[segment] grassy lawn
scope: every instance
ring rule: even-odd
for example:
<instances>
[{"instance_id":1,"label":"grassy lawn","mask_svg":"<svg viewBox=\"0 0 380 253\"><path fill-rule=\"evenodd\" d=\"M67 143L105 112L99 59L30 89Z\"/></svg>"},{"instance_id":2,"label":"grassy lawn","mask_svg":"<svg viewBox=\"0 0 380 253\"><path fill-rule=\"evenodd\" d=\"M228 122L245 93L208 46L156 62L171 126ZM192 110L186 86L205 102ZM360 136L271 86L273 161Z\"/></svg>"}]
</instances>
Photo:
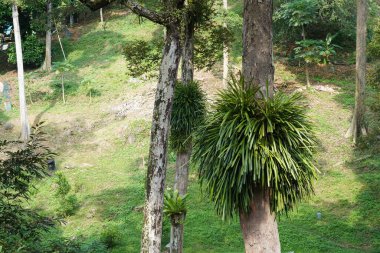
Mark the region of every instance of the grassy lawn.
<instances>
[{"instance_id":1,"label":"grassy lawn","mask_svg":"<svg viewBox=\"0 0 380 253\"><path fill-rule=\"evenodd\" d=\"M47 76L38 71L29 73L29 91L38 90L30 96L45 92L41 99L33 99L29 107L31 122L40 120L45 121L50 144L58 154L56 158L59 170L66 175L79 202L80 206L76 213L66 219L59 229L64 238L83 237L85 242L96 240L100 237L101 232L110 227L116 228L122 235L120 242L109 252L139 252L142 221L141 207L144 201L145 174L149 144L151 110L153 103L155 80L133 80L128 76L127 67L122 55L123 45L129 41L136 38L148 40L156 36L162 36L162 29L146 20L140 25L136 16L116 16L108 20L105 31L95 23L75 28L74 40L63 40L68 60L76 67L76 71L67 76L67 104L63 105L59 96L61 90L54 88L58 77L54 73ZM314 76L314 81L322 85L332 85L336 91L332 93L312 90L303 91L309 102L310 112L320 144L317 159L320 174L315 186L315 195L303 203L287 217L282 215L279 220L279 229L283 252L309 253L314 252L323 253L380 252L380 159L379 140L366 143L355 149L343 136L348 128L353 102L354 83L353 76L349 78L339 73L332 77ZM196 168L192 168L190 177L189 206L185 226L185 252L191 253L208 252L228 253L243 252L243 244L238 219L223 222L215 213L211 203L203 197L197 181ZM30 206L48 215L54 215L58 204L54 197L55 184L52 177L39 183ZM276 79L299 85L303 79L303 74L278 64ZM18 115L16 110L10 113L0 112L0 122L11 121L16 127L12 133L2 131L0 138L12 135L17 137ZM125 118L117 118L112 108L124 103L132 105ZM167 187L173 186L175 155L170 152ZM101 95L90 100L85 85L88 81ZM169 222L165 218L163 245L169 242ZM373 103L377 92L369 88L369 103ZM61 61L59 47L55 45L55 61ZM316 212L322 212L322 219L317 219ZM9 81L15 85L15 76L11 76ZM204 83L204 89L208 91L208 83Z\"/></svg>"}]
</instances>

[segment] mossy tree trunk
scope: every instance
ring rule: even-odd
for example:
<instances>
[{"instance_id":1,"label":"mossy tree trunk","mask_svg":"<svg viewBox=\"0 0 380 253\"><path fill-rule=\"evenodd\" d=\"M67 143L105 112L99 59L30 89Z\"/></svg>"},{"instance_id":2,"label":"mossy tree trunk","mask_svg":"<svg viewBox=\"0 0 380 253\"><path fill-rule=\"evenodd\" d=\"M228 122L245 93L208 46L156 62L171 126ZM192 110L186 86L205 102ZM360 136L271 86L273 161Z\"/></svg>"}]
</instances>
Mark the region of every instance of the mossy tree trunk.
<instances>
[{"instance_id":1,"label":"mossy tree trunk","mask_svg":"<svg viewBox=\"0 0 380 253\"><path fill-rule=\"evenodd\" d=\"M182 52L182 73L181 78L183 83L186 84L193 81L194 75L194 66L193 62L194 54L194 36L195 26L194 22L190 20L188 16L185 16L184 35L184 40ZM174 189L177 190L180 195L183 196L187 193L190 159L192 151L192 145L193 144L189 143L184 150L178 151L176 157L176 168ZM183 224L185 216L181 215L181 222L174 228L172 223L172 228L171 239L176 243L170 244L172 251L178 253L182 253L183 249L184 231L184 226ZM176 236L176 238L172 238L172 236ZM178 232L173 234L173 231Z\"/></svg>"},{"instance_id":2,"label":"mossy tree trunk","mask_svg":"<svg viewBox=\"0 0 380 253\"><path fill-rule=\"evenodd\" d=\"M273 96L274 90L273 83L274 79L272 22L273 6L272 0L245 0L244 4L243 25L243 63L242 70L247 89L252 85L259 85L264 95L269 97ZM275 214L271 212L269 197L269 190L257 188L256 189L248 211L240 210L240 220L245 246L245 253L280 253L280 243Z\"/></svg>"},{"instance_id":3,"label":"mossy tree trunk","mask_svg":"<svg viewBox=\"0 0 380 253\"><path fill-rule=\"evenodd\" d=\"M366 135L367 132L364 120L365 107L364 103L365 97L366 71L366 48L367 26L368 8L368 4L367 0L357 0L357 27L356 50L356 81L355 100L355 104L352 121L350 126L346 134L346 138L352 138L354 143L357 144L358 138L362 135Z\"/></svg>"},{"instance_id":4,"label":"mossy tree trunk","mask_svg":"<svg viewBox=\"0 0 380 253\"><path fill-rule=\"evenodd\" d=\"M159 253L161 249L162 225L163 212L164 190L166 177L167 161L167 152L170 120L174 91L174 87L177 77L179 61L181 53L180 46L180 19L175 16L168 17L149 9L134 1L129 0L124 2L125 6L137 14L166 27L166 33L165 42L159 74L159 80L157 86L153 114L148 166L146 182L146 198L144 212L144 219L141 243L141 252L146 253ZM164 0L163 5L166 9L166 13L175 13L183 8L184 0L180 0L174 1ZM114 1L112 0L79 0L95 11Z\"/></svg>"}]
</instances>

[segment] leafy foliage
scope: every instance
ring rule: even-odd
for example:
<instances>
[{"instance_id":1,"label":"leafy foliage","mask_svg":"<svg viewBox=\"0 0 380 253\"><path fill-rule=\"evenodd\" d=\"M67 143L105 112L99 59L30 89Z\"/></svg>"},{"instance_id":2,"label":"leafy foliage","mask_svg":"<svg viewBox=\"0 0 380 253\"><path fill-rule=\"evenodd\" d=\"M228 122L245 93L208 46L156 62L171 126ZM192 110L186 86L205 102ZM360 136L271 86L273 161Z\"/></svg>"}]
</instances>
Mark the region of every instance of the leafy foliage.
<instances>
[{"instance_id":1,"label":"leafy foliage","mask_svg":"<svg viewBox=\"0 0 380 253\"><path fill-rule=\"evenodd\" d=\"M124 49L124 55L126 60L128 64L128 68L131 75L135 77L145 74L149 76L153 75L153 71L157 70L160 63L161 59L163 45L163 41L161 38L157 38L149 42L142 40L138 40L132 41L127 44Z\"/></svg>"},{"instance_id":2,"label":"leafy foliage","mask_svg":"<svg viewBox=\"0 0 380 253\"><path fill-rule=\"evenodd\" d=\"M316 177L317 170L313 163L313 152L316 145L316 139L312 131L311 124L306 116L305 107L300 94L287 95L283 93L278 93L272 98L260 98L260 88L244 89L244 79L232 78L228 89L220 92L212 111L206 118L205 123L198 129L194 143L194 154L193 159L198 163L200 182L215 205L217 213L224 218L233 216L234 212L248 211L255 188L270 190L271 194L270 198L272 211L279 213L287 212L293 208L296 203L313 192L312 182Z\"/></svg>"},{"instance_id":3,"label":"leafy foliage","mask_svg":"<svg viewBox=\"0 0 380 253\"><path fill-rule=\"evenodd\" d=\"M292 1L282 4L281 6L274 15L274 19L277 21L286 21L290 27L299 27L307 25L312 23L316 21L316 17L318 13L318 2L315 0L296 0Z\"/></svg>"},{"instance_id":4,"label":"leafy foliage","mask_svg":"<svg viewBox=\"0 0 380 253\"><path fill-rule=\"evenodd\" d=\"M100 238L100 242L101 242L109 249L113 248L119 244L121 240L122 236L120 232L116 226L110 226L106 228L102 232Z\"/></svg>"},{"instance_id":5,"label":"leafy foliage","mask_svg":"<svg viewBox=\"0 0 380 253\"><path fill-rule=\"evenodd\" d=\"M369 85L380 89L380 63L377 63L369 69L368 70L368 75L367 73L368 79L368 83Z\"/></svg>"},{"instance_id":6,"label":"leafy foliage","mask_svg":"<svg viewBox=\"0 0 380 253\"><path fill-rule=\"evenodd\" d=\"M304 40L296 42L298 46L294 49L295 53L295 57L303 60L307 63L319 63L328 64L331 62L331 58L336 54L336 48L340 48L338 45L331 43L335 36L328 34L325 41L321 40Z\"/></svg>"},{"instance_id":7,"label":"leafy foliage","mask_svg":"<svg viewBox=\"0 0 380 253\"><path fill-rule=\"evenodd\" d=\"M174 93L173 105L171 121L171 131L170 140L171 146L174 150L179 151L186 149L191 142L193 131L203 122L206 111L205 94L201 89L199 83L195 82L191 82L186 84L179 82L176 85Z\"/></svg>"},{"instance_id":8,"label":"leafy foliage","mask_svg":"<svg viewBox=\"0 0 380 253\"><path fill-rule=\"evenodd\" d=\"M48 220L40 216L35 212L23 207L23 203L30 199L31 192L34 188L33 183L47 176L47 160L51 159L54 155L44 143L44 135L39 125L32 128L32 133L29 141L25 143L18 141L0 141L0 237L0 244L7 250L22 248L24 241L31 239L36 240L41 230L47 229L52 223Z\"/></svg>"},{"instance_id":9,"label":"leafy foliage","mask_svg":"<svg viewBox=\"0 0 380 253\"><path fill-rule=\"evenodd\" d=\"M57 173L56 176L55 182L57 186L56 193L55 191L55 196L58 201L59 205L58 210L58 214L65 216L73 215L78 208L79 207L77 197L73 194L69 195L70 189L71 191L71 186L68 181L66 177L61 173Z\"/></svg>"},{"instance_id":10,"label":"leafy foliage","mask_svg":"<svg viewBox=\"0 0 380 253\"><path fill-rule=\"evenodd\" d=\"M164 214L168 216L168 217L172 217L177 215L186 214L187 211L186 202L187 195L182 196L177 192L179 191L166 191L164 197Z\"/></svg>"},{"instance_id":11,"label":"leafy foliage","mask_svg":"<svg viewBox=\"0 0 380 253\"><path fill-rule=\"evenodd\" d=\"M41 65L44 59L44 45L40 41L35 34L31 34L26 36L25 41L23 41L22 45L23 57L23 61L26 65L35 66L37 67ZM14 64L16 64L17 60L16 53L16 49L14 44L13 44L9 47L8 54L8 62Z\"/></svg>"},{"instance_id":12,"label":"leafy foliage","mask_svg":"<svg viewBox=\"0 0 380 253\"><path fill-rule=\"evenodd\" d=\"M378 19L377 23L373 31L373 35L370 42L368 46L368 51L370 56L376 58L380 58L380 19Z\"/></svg>"}]
</instances>

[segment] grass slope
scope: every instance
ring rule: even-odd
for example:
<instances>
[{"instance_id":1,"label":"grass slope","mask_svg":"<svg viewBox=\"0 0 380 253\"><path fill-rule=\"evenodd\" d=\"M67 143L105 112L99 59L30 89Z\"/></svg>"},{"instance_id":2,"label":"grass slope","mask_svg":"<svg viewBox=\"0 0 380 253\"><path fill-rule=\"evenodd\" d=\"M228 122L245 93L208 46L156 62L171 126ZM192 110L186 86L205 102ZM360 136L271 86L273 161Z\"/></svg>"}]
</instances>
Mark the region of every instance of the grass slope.
<instances>
[{"instance_id":1,"label":"grass slope","mask_svg":"<svg viewBox=\"0 0 380 253\"><path fill-rule=\"evenodd\" d=\"M162 29L147 21L140 24L135 16L115 16L108 19L106 30L93 23L75 29L75 40L65 40L64 44L68 59L76 68L75 72L67 76L68 104L63 105L59 97L60 90L55 88L59 78L54 73L48 76L38 71L29 73L29 87L35 87L39 92L32 93L29 88L33 103L29 107L32 120L46 121L51 144L59 154L57 158L59 170L67 176L80 203L80 207L76 214L65 219L66 223L61 226L62 236L69 238L83 236L87 241L96 240L107 227L115 227L122 235L120 243L108 251L113 252L139 252L142 217L141 207L144 200L145 173L149 142L150 119L155 80L131 80L126 73L127 67L121 54L123 45L133 39L149 39L162 34ZM283 252L376 252L380 250L379 178L380 158L374 144L356 150L343 136L348 127L352 104L353 78L348 79L337 76L329 79L323 77L314 79L322 85L330 84L342 88L336 93L304 91L310 102L310 115L316 124L316 131L321 143L317 159L321 173L316 185L316 195L304 203L288 217L280 217L279 228ZM232 253L244 251L238 220L223 222L216 216L211 203L204 199L196 179L195 168L191 170L189 195L189 210L185 225L185 253L208 252ZM51 177L39 183L30 206L48 215L54 215L57 205L54 195L55 185ZM303 74L278 64L276 81L297 84L303 81ZM127 118L117 119L111 107L125 102L136 106L127 112ZM18 110L11 113L0 112L0 122L9 120L18 126ZM85 85L88 81L101 94L90 102ZM168 187L172 186L175 157L171 152L169 159ZM164 246L169 240L169 222L164 220ZM13 132L0 132L0 137L17 136L17 128ZM56 60L60 60L59 51L56 46L55 54ZM42 90L47 90L40 100L36 99ZM322 219L318 220L315 215L318 211L322 213ZM209 84L204 82L204 89L208 90ZM15 84L14 76L8 78Z\"/></svg>"}]
</instances>

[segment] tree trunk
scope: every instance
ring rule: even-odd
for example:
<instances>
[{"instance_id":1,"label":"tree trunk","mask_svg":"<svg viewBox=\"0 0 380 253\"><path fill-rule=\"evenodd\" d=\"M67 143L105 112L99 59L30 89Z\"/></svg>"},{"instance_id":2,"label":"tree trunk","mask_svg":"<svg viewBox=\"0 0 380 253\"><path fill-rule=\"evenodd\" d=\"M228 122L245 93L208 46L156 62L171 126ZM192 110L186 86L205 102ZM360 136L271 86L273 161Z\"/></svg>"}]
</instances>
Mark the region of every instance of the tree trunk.
<instances>
[{"instance_id":1,"label":"tree trunk","mask_svg":"<svg viewBox=\"0 0 380 253\"><path fill-rule=\"evenodd\" d=\"M258 0L245 0L244 3L243 26L243 63L242 70L245 80L246 86L259 85L264 94L273 95L274 68L273 61L273 41L272 24L273 4L272 0L266 0L262 1ZM268 92L266 88L268 85Z\"/></svg>"},{"instance_id":2,"label":"tree trunk","mask_svg":"<svg viewBox=\"0 0 380 253\"><path fill-rule=\"evenodd\" d=\"M146 200L143 232L141 246L141 252L160 253L162 230L163 204L167 162L167 151L170 120L173 99L174 87L176 80L180 55L180 36L178 24L172 24L167 27L166 39L160 68L159 81L157 87L153 115L151 134L151 140L147 175L146 190Z\"/></svg>"},{"instance_id":3,"label":"tree trunk","mask_svg":"<svg viewBox=\"0 0 380 253\"><path fill-rule=\"evenodd\" d=\"M185 14L184 43L182 53L182 74L181 78L183 83L186 84L193 81L194 73L194 67L193 63L194 53L194 39L195 25L193 21L189 19L190 18ZM174 189L177 190L180 195L183 196L187 193L190 156L191 158L192 147L190 143L185 150L181 152L177 152L176 163L176 171L174 185ZM172 223L171 232L171 239L174 243L171 242L170 246L171 248L171 252L182 253L183 251L184 228L183 223L185 217L182 215L177 218L181 221L174 228Z\"/></svg>"},{"instance_id":4,"label":"tree trunk","mask_svg":"<svg viewBox=\"0 0 380 253\"><path fill-rule=\"evenodd\" d=\"M61 50L65 61L67 60L66 57L62 42L60 37L58 28L57 28L56 29L57 35ZM56 26L57 27L57 24Z\"/></svg>"},{"instance_id":5,"label":"tree trunk","mask_svg":"<svg viewBox=\"0 0 380 253\"><path fill-rule=\"evenodd\" d=\"M179 214L171 216L171 228L170 245L171 245L170 249L170 253L182 253L183 251L183 215Z\"/></svg>"},{"instance_id":6,"label":"tree trunk","mask_svg":"<svg viewBox=\"0 0 380 253\"><path fill-rule=\"evenodd\" d=\"M52 5L51 1L48 1L47 6L47 24L46 37L45 54L45 58L44 63L42 67L43 70L48 71L50 72L51 70L51 36L52 22L51 15L52 9Z\"/></svg>"},{"instance_id":7,"label":"tree trunk","mask_svg":"<svg viewBox=\"0 0 380 253\"><path fill-rule=\"evenodd\" d=\"M359 137L367 133L364 121L365 106L364 103L365 95L366 73L366 47L367 27L368 5L367 0L357 0L357 27L356 50L356 81L355 102L355 106L353 114L353 118L350 126L346 134L347 139L352 137L354 143L356 144Z\"/></svg>"},{"instance_id":8,"label":"tree trunk","mask_svg":"<svg viewBox=\"0 0 380 253\"><path fill-rule=\"evenodd\" d=\"M227 44L225 43L223 43L223 87L227 87L228 75L229 70L228 66L229 60L229 49ZM228 4L227 0L223 0L223 6L226 12L227 12L228 8ZM225 22L224 21L223 25L226 29L227 27L227 23Z\"/></svg>"},{"instance_id":9,"label":"tree trunk","mask_svg":"<svg viewBox=\"0 0 380 253\"><path fill-rule=\"evenodd\" d=\"M262 91L264 96L273 96L274 91L273 84L274 76L273 53L273 43L272 24L273 4L272 0L266 0L262 1L256 0L245 0L244 4L243 25L243 62L242 71L247 89L253 85L259 85ZM275 219L275 215L270 212L269 193L264 194L262 189L256 189L254 196L251 203L251 207L247 214L241 211L240 216L241 229L242 229L246 253L281 253L277 224Z\"/></svg>"},{"instance_id":10,"label":"tree trunk","mask_svg":"<svg viewBox=\"0 0 380 253\"><path fill-rule=\"evenodd\" d=\"M100 18L102 24L104 22L103 17L103 8L100 8Z\"/></svg>"},{"instance_id":11,"label":"tree trunk","mask_svg":"<svg viewBox=\"0 0 380 253\"><path fill-rule=\"evenodd\" d=\"M70 27L73 27L74 23L74 15L72 14L70 14L69 19L69 23Z\"/></svg>"},{"instance_id":12,"label":"tree trunk","mask_svg":"<svg viewBox=\"0 0 380 253\"><path fill-rule=\"evenodd\" d=\"M269 193L261 191L258 188L251 201L249 213L246 213L243 211L240 212L240 220L241 228L243 236L245 248L245 253L280 253L280 245L277 224L275 215L271 213L270 206Z\"/></svg>"},{"instance_id":13,"label":"tree trunk","mask_svg":"<svg viewBox=\"0 0 380 253\"><path fill-rule=\"evenodd\" d=\"M306 61L305 64L305 69L306 83L308 88L312 87L311 86L309 72L309 65ZM306 34L305 29L303 24L302 27L302 38L305 42L306 38Z\"/></svg>"},{"instance_id":14,"label":"tree trunk","mask_svg":"<svg viewBox=\"0 0 380 253\"><path fill-rule=\"evenodd\" d=\"M62 94L63 104L66 104L65 95L64 79L64 76L65 75L61 74L61 82Z\"/></svg>"},{"instance_id":15,"label":"tree trunk","mask_svg":"<svg viewBox=\"0 0 380 253\"><path fill-rule=\"evenodd\" d=\"M14 31L16 49L17 67L18 78L19 90L20 114L21 124L21 139L24 141L28 141L30 134L30 129L27 112L25 92L24 70L23 65L23 59L20 30L18 9L16 4L12 4L12 11Z\"/></svg>"}]
</instances>

